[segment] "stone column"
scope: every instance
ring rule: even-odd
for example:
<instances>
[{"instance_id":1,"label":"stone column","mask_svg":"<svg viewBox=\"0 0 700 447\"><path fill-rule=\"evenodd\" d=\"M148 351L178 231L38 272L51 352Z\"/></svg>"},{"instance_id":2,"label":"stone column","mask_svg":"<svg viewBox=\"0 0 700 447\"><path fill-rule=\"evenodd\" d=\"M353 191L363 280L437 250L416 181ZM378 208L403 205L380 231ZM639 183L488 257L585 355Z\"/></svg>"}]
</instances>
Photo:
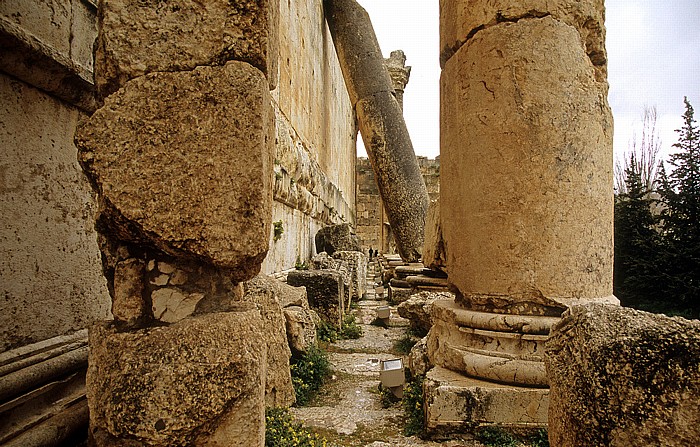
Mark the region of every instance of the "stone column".
<instances>
[{"instance_id":1,"label":"stone column","mask_svg":"<svg viewBox=\"0 0 700 447\"><path fill-rule=\"evenodd\" d=\"M402 111L403 109L403 99L404 91L410 77L411 67L405 65L406 57L402 50L395 50L390 53L390 57L385 60L385 64L390 76L394 90L396 99Z\"/></svg>"},{"instance_id":2,"label":"stone column","mask_svg":"<svg viewBox=\"0 0 700 447\"><path fill-rule=\"evenodd\" d=\"M101 107L77 131L75 139L81 165L97 191L100 208L97 224L105 271L112 299L114 320L91 328L87 385L91 443L100 446L145 445L157 446L188 445L262 446L264 442L264 417L267 346L259 343L266 323L253 303L239 303L243 293L241 282L256 276L267 252L271 226L274 120L269 91L276 83L277 2L264 0L254 3L223 0L210 0L205 7L187 0L148 4L135 0L100 2L94 76Z\"/></svg>"},{"instance_id":3,"label":"stone column","mask_svg":"<svg viewBox=\"0 0 700 447\"><path fill-rule=\"evenodd\" d=\"M604 0L511 1L441 0L441 217L450 282L457 292L455 302L436 306L436 327L431 333L430 354L436 364L471 376L503 383L547 387L542 355L548 330L566 308L574 304L591 301L617 303L612 293L612 116L607 101Z\"/></svg>"}]
</instances>

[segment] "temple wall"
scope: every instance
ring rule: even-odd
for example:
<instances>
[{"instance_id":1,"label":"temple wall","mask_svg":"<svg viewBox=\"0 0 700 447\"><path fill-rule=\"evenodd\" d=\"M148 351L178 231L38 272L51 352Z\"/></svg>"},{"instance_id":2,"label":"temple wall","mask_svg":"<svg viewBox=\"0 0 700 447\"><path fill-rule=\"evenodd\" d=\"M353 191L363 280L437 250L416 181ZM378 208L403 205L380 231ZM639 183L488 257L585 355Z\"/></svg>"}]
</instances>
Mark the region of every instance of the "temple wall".
<instances>
[{"instance_id":1,"label":"temple wall","mask_svg":"<svg viewBox=\"0 0 700 447\"><path fill-rule=\"evenodd\" d=\"M97 2L92 0L64 0L49 2L25 0L12 0L0 3L0 94L3 106L0 111L0 142L6 148L0 161L0 207L2 211L0 281L3 299L0 303L0 351L79 330L95 320L110 318L110 300L102 270L94 223L97 201L78 163L73 138L76 124L95 110L92 68ZM276 242L270 234L270 251L261 269L265 274L293 268L297 257L308 259L314 254L314 234L324 224L348 222L354 224L356 123L330 36L325 23L320 0L280 2L279 85L271 92L276 123L276 141L273 221L281 221L284 232Z\"/></svg>"},{"instance_id":2,"label":"temple wall","mask_svg":"<svg viewBox=\"0 0 700 447\"><path fill-rule=\"evenodd\" d=\"M293 268L297 257L305 261L315 253L314 237L318 229L324 224L348 222L354 224L355 208L355 167L357 131L354 112L350 103L331 37L324 19L321 0L280 2L279 84L272 94L275 107L277 136L276 143L273 222L280 222L284 231L276 242L272 233L270 240L270 251L262 267L264 273L271 273Z\"/></svg>"},{"instance_id":3,"label":"temple wall","mask_svg":"<svg viewBox=\"0 0 700 447\"><path fill-rule=\"evenodd\" d=\"M30 343L77 331L95 320L109 318L111 304L102 270L94 223L96 207L95 197L77 161L77 151L73 143L75 125L92 107L90 83L86 81L92 70L92 42L95 36L95 4L86 0L64 0L49 2L9 1L0 3L0 102L0 145L3 149L0 159L0 320L0 352Z\"/></svg>"}]
</instances>

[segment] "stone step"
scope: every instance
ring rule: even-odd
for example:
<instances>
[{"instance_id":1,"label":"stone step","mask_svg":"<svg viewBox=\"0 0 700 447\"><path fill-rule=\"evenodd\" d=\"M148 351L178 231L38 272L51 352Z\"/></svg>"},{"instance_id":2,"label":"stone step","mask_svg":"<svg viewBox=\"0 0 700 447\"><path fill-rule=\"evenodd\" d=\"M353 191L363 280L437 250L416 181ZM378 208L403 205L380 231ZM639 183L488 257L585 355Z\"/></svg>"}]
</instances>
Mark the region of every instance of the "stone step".
<instances>
[{"instance_id":1,"label":"stone step","mask_svg":"<svg viewBox=\"0 0 700 447\"><path fill-rule=\"evenodd\" d=\"M522 429L535 429L546 427L549 401L549 389L502 385L468 377L440 367L435 367L428 372L424 385L426 425L429 434L437 436L463 432L482 426L494 425Z\"/></svg>"}]
</instances>

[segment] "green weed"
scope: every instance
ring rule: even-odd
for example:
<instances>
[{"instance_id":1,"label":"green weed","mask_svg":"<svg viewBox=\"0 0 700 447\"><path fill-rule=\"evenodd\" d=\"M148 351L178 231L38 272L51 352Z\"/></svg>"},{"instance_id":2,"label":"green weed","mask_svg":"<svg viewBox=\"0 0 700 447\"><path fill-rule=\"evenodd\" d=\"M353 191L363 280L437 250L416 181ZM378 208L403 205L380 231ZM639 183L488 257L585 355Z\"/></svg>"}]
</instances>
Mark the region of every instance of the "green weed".
<instances>
[{"instance_id":1,"label":"green weed","mask_svg":"<svg viewBox=\"0 0 700 447\"><path fill-rule=\"evenodd\" d=\"M265 447L327 447L328 443L326 439L318 435L311 432L300 423L296 421L287 409L278 408L266 409L266 414Z\"/></svg>"},{"instance_id":2,"label":"green weed","mask_svg":"<svg viewBox=\"0 0 700 447\"><path fill-rule=\"evenodd\" d=\"M296 406L302 406L308 404L331 373L330 364L327 353L316 346L312 346L308 351L297 357L293 357L290 363L291 375L296 397Z\"/></svg>"}]
</instances>

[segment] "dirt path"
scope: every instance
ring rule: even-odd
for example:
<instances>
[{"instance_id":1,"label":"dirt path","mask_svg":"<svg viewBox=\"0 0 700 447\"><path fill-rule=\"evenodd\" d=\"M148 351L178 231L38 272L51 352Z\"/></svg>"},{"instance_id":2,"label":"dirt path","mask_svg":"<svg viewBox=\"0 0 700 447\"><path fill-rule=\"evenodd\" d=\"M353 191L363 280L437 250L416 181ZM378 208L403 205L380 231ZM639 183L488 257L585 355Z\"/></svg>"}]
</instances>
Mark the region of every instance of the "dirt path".
<instances>
[{"instance_id":1,"label":"dirt path","mask_svg":"<svg viewBox=\"0 0 700 447\"><path fill-rule=\"evenodd\" d=\"M415 437L407 437L403 435L404 420L400 403L388 408L382 408L379 390L379 361L400 357L394 348L394 343L405 335L409 322L399 316L395 306L391 306L392 312L389 327L383 328L369 324L375 319L377 307L387 305L386 301L376 296L373 287L374 267L371 263L368 272L368 288L367 299L361 301L353 311L364 333L360 339L339 341L328 346L333 373L332 377L309 406L291 409L296 418L326 437L333 445L346 447L402 447L406 446L445 447L474 447L482 445L473 441L449 441L440 443L425 441Z\"/></svg>"}]
</instances>

